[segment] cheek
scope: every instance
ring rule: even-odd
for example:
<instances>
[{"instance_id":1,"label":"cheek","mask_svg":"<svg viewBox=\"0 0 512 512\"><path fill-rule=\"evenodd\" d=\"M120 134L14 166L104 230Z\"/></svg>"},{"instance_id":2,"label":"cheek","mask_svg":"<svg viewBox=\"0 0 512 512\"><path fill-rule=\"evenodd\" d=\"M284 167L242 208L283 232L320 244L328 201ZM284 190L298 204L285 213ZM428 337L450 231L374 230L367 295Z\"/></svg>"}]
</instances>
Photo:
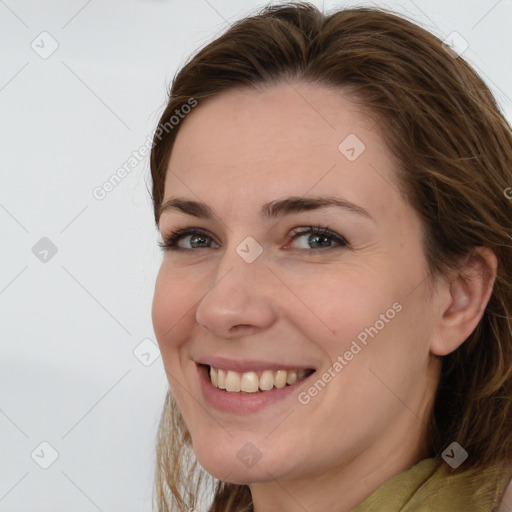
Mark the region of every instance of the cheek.
<instances>
[{"instance_id":1,"label":"cheek","mask_svg":"<svg viewBox=\"0 0 512 512\"><path fill-rule=\"evenodd\" d=\"M165 356L177 350L179 341L184 339L193 315L193 306L198 299L193 281L189 278L185 278L178 272L169 270L164 261L156 279L152 308L152 321L155 334L165 363L169 358Z\"/></svg>"},{"instance_id":2,"label":"cheek","mask_svg":"<svg viewBox=\"0 0 512 512\"><path fill-rule=\"evenodd\" d=\"M185 373L182 364L182 348L187 347L185 343L193 325L195 308L192 307L198 300L192 279L183 277L183 273L169 268L164 261L156 279L152 308L152 319L153 327L160 351L167 379L180 411L184 418L189 418L193 409L189 399L189 393L185 391L183 385L186 381Z\"/></svg>"},{"instance_id":3,"label":"cheek","mask_svg":"<svg viewBox=\"0 0 512 512\"><path fill-rule=\"evenodd\" d=\"M313 343L323 345L323 349L332 359L348 348L353 340L366 328L372 326L397 300L395 288L385 281L385 273L353 265L343 268L324 269L320 272L295 275L290 287L297 296L293 297L283 291L282 304L287 304L289 315L294 318L294 323L300 324L304 332Z\"/></svg>"}]
</instances>

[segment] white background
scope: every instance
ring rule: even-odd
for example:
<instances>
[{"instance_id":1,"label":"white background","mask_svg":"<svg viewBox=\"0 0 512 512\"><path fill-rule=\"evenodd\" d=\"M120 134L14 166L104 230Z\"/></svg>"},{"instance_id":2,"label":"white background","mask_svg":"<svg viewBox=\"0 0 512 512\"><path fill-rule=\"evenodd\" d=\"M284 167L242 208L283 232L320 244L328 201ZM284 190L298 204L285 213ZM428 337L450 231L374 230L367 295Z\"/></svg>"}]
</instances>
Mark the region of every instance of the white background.
<instances>
[{"instance_id":1,"label":"white background","mask_svg":"<svg viewBox=\"0 0 512 512\"><path fill-rule=\"evenodd\" d=\"M256 1L216 0L35 1L0 0L0 134L1 177L0 196L1 261L0 268L0 511L102 512L151 510L155 433L167 383L156 345L142 345L143 361L159 356L147 367L132 352L146 338L155 343L150 314L154 282L160 259L150 200L147 156L103 201L95 198L91 191L105 182L150 136L164 107L168 82L190 53L221 33L228 24L264 4ZM512 111L512 72L510 67L512 0L406 1L377 3L407 14L442 38L456 30L469 44L463 56L477 68L496 96L510 121ZM33 246L45 236L57 247L57 253L43 263L32 251ZM30 44L49 49L53 37L59 48L49 57L43 60ZM325 9L356 4L352 2L324 2ZM52 461L53 449L59 456L46 470L40 467Z\"/></svg>"}]
</instances>

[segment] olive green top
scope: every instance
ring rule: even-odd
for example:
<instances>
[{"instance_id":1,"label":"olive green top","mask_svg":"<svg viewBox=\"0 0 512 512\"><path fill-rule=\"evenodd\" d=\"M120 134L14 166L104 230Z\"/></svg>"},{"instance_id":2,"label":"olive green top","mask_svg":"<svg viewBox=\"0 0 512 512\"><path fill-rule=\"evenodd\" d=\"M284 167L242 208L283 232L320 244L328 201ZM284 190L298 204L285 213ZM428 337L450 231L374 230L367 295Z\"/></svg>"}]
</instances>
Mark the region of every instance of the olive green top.
<instances>
[{"instance_id":1,"label":"olive green top","mask_svg":"<svg viewBox=\"0 0 512 512\"><path fill-rule=\"evenodd\" d=\"M354 509L351 512L490 512L496 510L499 504L501 495L510 477L505 475L498 477L500 488L499 494L491 496L480 491L478 486L488 477L474 471L456 471L446 468L440 473L434 470L441 464L447 464L432 458L427 458L397 475L385 483Z\"/></svg>"}]
</instances>

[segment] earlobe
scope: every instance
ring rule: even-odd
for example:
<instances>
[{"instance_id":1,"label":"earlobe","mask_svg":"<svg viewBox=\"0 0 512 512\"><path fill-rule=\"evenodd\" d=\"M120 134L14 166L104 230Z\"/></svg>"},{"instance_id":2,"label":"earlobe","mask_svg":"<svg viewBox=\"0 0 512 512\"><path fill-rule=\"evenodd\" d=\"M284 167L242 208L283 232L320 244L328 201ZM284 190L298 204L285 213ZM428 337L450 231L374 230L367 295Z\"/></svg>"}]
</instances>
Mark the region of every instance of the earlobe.
<instances>
[{"instance_id":1,"label":"earlobe","mask_svg":"<svg viewBox=\"0 0 512 512\"><path fill-rule=\"evenodd\" d=\"M492 250L484 247L475 248L474 254L461 266L452 272L450 279L446 280L443 285L443 292L438 296L445 299L440 309L440 316L437 320L438 324L431 342L431 352L437 355L444 356L454 351L470 336L480 321L491 296L497 269L497 259Z\"/></svg>"}]
</instances>

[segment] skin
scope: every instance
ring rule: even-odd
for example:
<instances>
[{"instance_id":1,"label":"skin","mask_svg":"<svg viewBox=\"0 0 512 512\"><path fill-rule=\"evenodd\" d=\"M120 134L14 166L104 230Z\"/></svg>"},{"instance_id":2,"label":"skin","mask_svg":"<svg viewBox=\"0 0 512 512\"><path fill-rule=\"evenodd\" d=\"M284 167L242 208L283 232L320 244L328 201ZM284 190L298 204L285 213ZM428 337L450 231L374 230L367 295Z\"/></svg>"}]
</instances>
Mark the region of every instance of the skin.
<instances>
[{"instance_id":1,"label":"skin","mask_svg":"<svg viewBox=\"0 0 512 512\"><path fill-rule=\"evenodd\" d=\"M216 213L213 219L203 219L168 209L158 223L163 237L175 228L198 227L210 232L214 246L190 249L191 236L180 241L185 250L166 252L156 281L152 318L168 379L190 434L199 463L216 478L250 485L255 511L349 511L389 479L429 455L424 438L442 356L456 349L469 335L479 321L492 289L496 260L492 252L482 248L461 271L439 279L435 293L427 286L427 266L422 248L421 224L414 210L398 192L393 161L375 125L344 91L301 83L275 85L261 90L234 90L210 99L192 111L182 123L169 163L164 202L175 196L204 202ZM325 373L365 328L370 327L396 302L403 307L306 406L296 399L302 388L282 401L252 414L223 413L207 404L201 391L194 359L212 353L228 357L299 363ZM264 203L289 196L324 196L342 197L366 209L372 219L338 207L292 213L278 219L263 219L258 212ZM294 227L325 226L350 242L344 247L329 239L330 246L316 249L308 234L291 241L290 233ZM235 248L250 235L264 248L262 254L250 265L240 257ZM337 147L350 134L355 134L367 147L355 161L349 161ZM241 463L236 453L249 441L262 453L259 461L250 468ZM486 264L491 272L480 272Z\"/></svg>"}]
</instances>

